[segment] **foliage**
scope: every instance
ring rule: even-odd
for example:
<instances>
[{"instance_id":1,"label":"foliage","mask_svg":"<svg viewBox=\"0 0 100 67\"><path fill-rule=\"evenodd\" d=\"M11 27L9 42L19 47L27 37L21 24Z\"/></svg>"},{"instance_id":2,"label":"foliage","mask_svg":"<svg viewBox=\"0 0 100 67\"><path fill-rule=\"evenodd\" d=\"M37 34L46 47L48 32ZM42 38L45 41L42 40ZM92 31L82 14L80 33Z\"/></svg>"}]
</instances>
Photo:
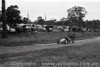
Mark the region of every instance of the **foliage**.
<instances>
[{"instance_id":1,"label":"foliage","mask_svg":"<svg viewBox=\"0 0 100 67\"><path fill-rule=\"evenodd\" d=\"M86 28L93 29L100 29L100 20L90 20L92 21L86 20L85 22Z\"/></svg>"},{"instance_id":2,"label":"foliage","mask_svg":"<svg viewBox=\"0 0 100 67\"><path fill-rule=\"evenodd\" d=\"M42 24L43 24L44 20L40 15L38 18L37 16L37 23Z\"/></svg>"},{"instance_id":3,"label":"foliage","mask_svg":"<svg viewBox=\"0 0 100 67\"><path fill-rule=\"evenodd\" d=\"M62 21L66 21L66 19L67 18L63 17L59 20Z\"/></svg>"},{"instance_id":4,"label":"foliage","mask_svg":"<svg viewBox=\"0 0 100 67\"><path fill-rule=\"evenodd\" d=\"M49 20L53 22L57 21L54 17L53 19Z\"/></svg>"},{"instance_id":5,"label":"foliage","mask_svg":"<svg viewBox=\"0 0 100 67\"><path fill-rule=\"evenodd\" d=\"M12 5L7 8L7 12L6 12L8 24L11 26L16 26L17 24L23 22L21 21L20 10L18 10L18 6L16 5Z\"/></svg>"},{"instance_id":6,"label":"foliage","mask_svg":"<svg viewBox=\"0 0 100 67\"><path fill-rule=\"evenodd\" d=\"M3 20L1 19L2 17L2 12L0 10L0 22Z\"/></svg>"},{"instance_id":7,"label":"foliage","mask_svg":"<svg viewBox=\"0 0 100 67\"><path fill-rule=\"evenodd\" d=\"M71 25L76 24L80 26L81 22L83 21L83 17L86 17L84 16L88 13L87 12L84 7L76 6L73 7L67 10L68 14L68 20L73 24Z\"/></svg>"},{"instance_id":8,"label":"foliage","mask_svg":"<svg viewBox=\"0 0 100 67\"><path fill-rule=\"evenodd\" d=\"M23 19L23 23L25 23L25 24L29 22L29 19L25 17Z\"/></svg>"}]
</instances>

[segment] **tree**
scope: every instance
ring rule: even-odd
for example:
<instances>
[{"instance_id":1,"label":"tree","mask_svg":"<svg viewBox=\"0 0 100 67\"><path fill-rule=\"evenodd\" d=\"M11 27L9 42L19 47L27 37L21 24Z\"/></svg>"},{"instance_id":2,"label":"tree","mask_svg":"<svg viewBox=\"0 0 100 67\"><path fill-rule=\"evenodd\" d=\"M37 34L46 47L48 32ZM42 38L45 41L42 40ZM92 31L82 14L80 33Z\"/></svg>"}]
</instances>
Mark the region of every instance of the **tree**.
<instances>
[{"instance_id":1,"label":"tree","mask_svg":"<svg viewBox=\"0 0 100 67\"><path fill-rule=\"evenodd\" d=\"M3 29L2 34L2 38L7 38L6 32L7 34L6 22L6 11L5 6L6 8L5 1L6 0L2 0L2 23L3 21L2 26Z\"/></svg>"},{"instance_id":2,"label":"tree","mask_svg":"<svg viewBox=\"0 0 100 67\"><path fill-rule=\"evenodd\" d=\"M25 17L23 19L23 23L25 23L25 24L29 22L29 19Z\"/></svg>"},{"instance_id":3,"label":"tree","mask_svg":"<svg viewBox=\"0 0 100 67\"><path fill-rule=\"evenodd\" d=\"M2 12L0 10L0 23L2 20Z\"/></svg>"},{"instance_id":4,"label":"tree","mask_svg":"<svg viewBox=\"0 0 100 67\"><path fill-rule=\"evenodd\" d=\"M42 24L43 24L44 20L40 15L38 18L37 16L37 23Z\"/></svg>"},{"instance_id":5,"label":"tree","mask_svg":"<svg viewBox=\"0 0 100 67\"><path fill-rule=\"evenodd\" d=\"M66 21L68 20L64 17L63 17L59 20L62 21Z\"/></svg>"},{"instance_id":6,"label":"tree","mask_svg":"<svg viewBox=\"0 0 100 67\"><path fill-rule=\"evenodd\" d=\"M71 25L77 24L78 26L82 26L83 19L87 13L87 12L84 7L76 6L73 7L67 10L68 14L68 20L73 24Z\"/></svg>"},{"instance_id":7,"label":"tree","mask_svg":"<svg viewBox=\"0 0 100 67\"><path fill-rule=\"evenodd\" d=\"M53 19L49 20L53 22L57 21L54 17Z\"/></svg>"},{"instance_id":8,"label":"tree","mask_svg":"<svg viewBox=\"0 0 100 67\"><path fill-rule=\"evenodd\" d=\"M12 5L7 8L7 12L6 12L8 24L11 26L16 26L17 24L22 22L20 14L20 10L18 10L18 6L16 5Z\"/></svg>"}]
</instances>

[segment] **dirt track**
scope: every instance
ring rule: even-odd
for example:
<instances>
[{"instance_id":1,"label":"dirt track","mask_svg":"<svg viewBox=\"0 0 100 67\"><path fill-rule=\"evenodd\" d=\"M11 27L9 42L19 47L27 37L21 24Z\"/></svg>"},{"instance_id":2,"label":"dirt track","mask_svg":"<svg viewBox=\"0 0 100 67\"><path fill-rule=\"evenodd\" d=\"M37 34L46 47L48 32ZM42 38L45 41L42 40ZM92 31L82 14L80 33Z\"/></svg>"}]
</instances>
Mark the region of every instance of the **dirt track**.
<instances>
[{"instance_id":1,"label":"dirt track","mask_svg":"<svg viewBox=\"0 0 100 67\"><path fill-rule=\"evenodd\" d=\"M48 44L37 44L30 46L18 46L10 47L6 47L0 46L0 55L7 54L17 53L26 52L38 50L47 49L56 48L68 46L78 46L90 43L96 42L100 42L100 37L92 39L80 40L74 42L76 43L72 44L58 44L54 43Z\"/></svg>"}]
</instances>

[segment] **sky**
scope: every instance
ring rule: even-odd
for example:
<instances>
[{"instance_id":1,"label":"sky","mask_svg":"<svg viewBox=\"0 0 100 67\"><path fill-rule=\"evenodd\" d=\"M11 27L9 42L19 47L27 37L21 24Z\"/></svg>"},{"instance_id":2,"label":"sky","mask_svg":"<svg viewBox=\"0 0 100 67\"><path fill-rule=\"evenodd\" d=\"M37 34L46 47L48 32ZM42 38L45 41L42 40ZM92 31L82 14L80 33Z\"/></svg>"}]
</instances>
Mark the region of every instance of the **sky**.
<instances>
[{"instance_id":1,"label":"sky","mask_svg":"<svg viewBox=\"0 0 100 67\"><path fill-rule=\"evenodd\" d=\"M84 19L85 20L87 20L100 19L100 1L98 0L6 0L6 8L10 6L11 5L18 5L19 9L21 12L21 14L20 15L24 17L27 17L27 14L29 14L29 17L31 21L35 21L36 20L38 16L42 16L43 20L44 19L46 15L47 20L51 20L49 19L54 18L58 20L59 20L63 17L67 17L67 13L68 15L67 11L68 9L74 6L80 6L85 8L87 12L87 14ZM0 2L1 3L1 0ZM1 8L1 5L0 6Z\"/></svg>"}]
</instances>

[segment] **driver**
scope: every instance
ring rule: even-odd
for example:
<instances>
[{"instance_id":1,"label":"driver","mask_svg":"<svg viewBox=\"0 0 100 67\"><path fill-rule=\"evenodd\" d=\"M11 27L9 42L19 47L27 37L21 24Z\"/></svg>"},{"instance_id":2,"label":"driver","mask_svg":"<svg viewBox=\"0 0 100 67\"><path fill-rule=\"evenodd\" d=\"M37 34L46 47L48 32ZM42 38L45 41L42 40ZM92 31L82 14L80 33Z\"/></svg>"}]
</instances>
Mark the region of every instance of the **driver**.
<instances>
[{"instance_id":1,"label":"driver","mask_svg":"<svg viewBox=\"0 0 100 67\"><path fill-rule=\"evenodd\" d=\"M67 43L70 43L71 39L65 34L64 38L67 40Z\"/></svg>"}]
</instances>

